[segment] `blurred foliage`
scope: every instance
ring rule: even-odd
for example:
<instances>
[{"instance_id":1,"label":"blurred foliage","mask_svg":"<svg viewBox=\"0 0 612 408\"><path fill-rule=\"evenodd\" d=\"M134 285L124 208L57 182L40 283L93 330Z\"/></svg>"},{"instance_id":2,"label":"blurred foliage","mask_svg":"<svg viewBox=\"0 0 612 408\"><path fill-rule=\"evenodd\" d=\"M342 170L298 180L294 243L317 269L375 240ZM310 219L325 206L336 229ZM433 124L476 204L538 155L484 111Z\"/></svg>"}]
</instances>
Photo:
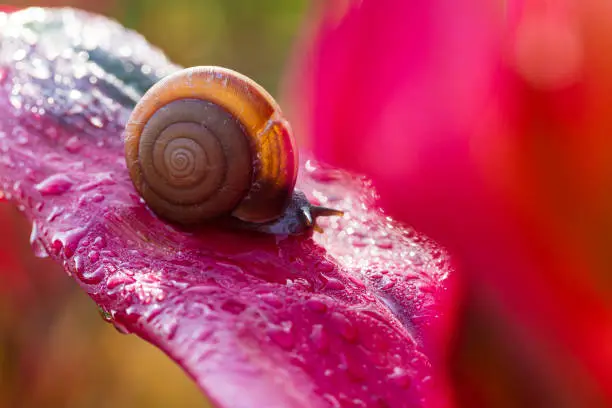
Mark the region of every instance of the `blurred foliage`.
<instances>
[{"instance_id":1,"label":"blurred foliage","mask_svg":"<svg viewBox=\"0 0 612 408\"><path fill-rule=\"evenodd\" d=\"M271 92L275 93L278 80L285 66L286 55L300 21L306 0L261 0L255 1L233 0L204 0L195 2L191 0L132 0L124 4L125 9L122 21L127 26L135 29L141 33L152 43L163 49L174 62L187 66L200 65L220 65L237 70L253 78Z\"/></svg>"},{"instance_id":2,"label":"blurred foliage","mask_svg":"<svg viewBox=\"0 0 612 408\"><path fill-rule=\"evenodd\" d=\"M19 213L7 205L0 205L0 221L5 237L0 239L0 407L88 407L93 408L133 406L162 407L202 406L204 400L198 389L182 371L160 351L133 336L123 336L100 318L95 305L61 269L51 261L34 258L28 242L28 224ZM303 0L92 0L6 1L0 3L21 7L30 6L70 6L104 14L141 33L148 41L162 49L173 61L184 66L203 65L221 65L237 70L253 78L274 94L307 3Z\"/></svg>"},{"instance_id":3,"label":"blurred foliage","mask_svg":"<svg viewBox=\"0 0 612 408\"><path fill-rule=\"evenodd\" d=\"M219 65L234 69L251 77L271 92L275 93L280 75L284 72L287 55L308 3L307 0L154 0L5 0L0 3L21 6L70 6L101 13L116 19L127 27L137 31L146 37L148 41L162 49L174 62L185 66L204 65Z\"/></svg>"}]
</instances>

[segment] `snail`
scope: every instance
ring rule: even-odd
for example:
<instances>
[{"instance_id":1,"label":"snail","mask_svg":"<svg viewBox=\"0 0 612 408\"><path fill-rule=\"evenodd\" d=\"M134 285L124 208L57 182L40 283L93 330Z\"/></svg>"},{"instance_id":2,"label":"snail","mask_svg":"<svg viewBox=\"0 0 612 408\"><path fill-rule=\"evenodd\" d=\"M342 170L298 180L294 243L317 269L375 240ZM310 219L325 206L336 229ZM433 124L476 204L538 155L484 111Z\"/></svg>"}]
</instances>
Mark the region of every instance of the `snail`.
<instances>
[{"instance_id":1,"label":"snail","mask_svg":"<svg viewBox=\"0 0 612 408\"><path fill-rule=\"evenodd\" d=\"M283 117L279 106L268 92L251 79L230 69L212 66L202 66L184 69L169 75L152 86L137 103L128 120L124 133L126 162L134 186L148 207L162 219L184 226L194 226L221 219L234 227L274 234L296 235L311 230L322 231L315 221L321 216L342 216L341 211L311 204L304 193L295 188L298 171L298 152L290 125Z\"/></svg>"}]
</instances>

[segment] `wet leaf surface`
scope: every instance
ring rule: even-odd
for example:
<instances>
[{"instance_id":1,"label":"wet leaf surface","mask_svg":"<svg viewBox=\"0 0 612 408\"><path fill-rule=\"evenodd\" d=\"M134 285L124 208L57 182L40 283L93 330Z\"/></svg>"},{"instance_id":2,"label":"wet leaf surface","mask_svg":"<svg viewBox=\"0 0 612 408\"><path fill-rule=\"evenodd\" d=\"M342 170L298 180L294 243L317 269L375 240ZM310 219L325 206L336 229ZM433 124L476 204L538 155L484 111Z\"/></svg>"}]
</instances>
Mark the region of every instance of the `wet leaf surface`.
<instances>
[{"instance_id":1,"label":"wet leaf surface","mask_svg":"<svg viewBox=\"0 0 612 408\"><path fill-rule=\"evenodd\" d=\"M450 264L445 252L426 238L384 216L376 207L376 196L368 181L304 158L298 185L313 201L346 211L346 217L322 220L325 234L299 237L275 237L205 227L197 231L185 231L160 220L147 209L134 190L125 166L122 131L136 100L155 82L177 68L140 36L105 18L72 10L30 9L12 14L0 14L1 37L0 48L0 181L5 197L15 203L32 222L31 242L35 253L61 263L121 331L134 333L161 348L190 374L217 406L247 407L308 406L383 406L404 407L445 405L446 397L437 365L441 354L436 335L444 330Z\"/></svg>"}]
</instances>

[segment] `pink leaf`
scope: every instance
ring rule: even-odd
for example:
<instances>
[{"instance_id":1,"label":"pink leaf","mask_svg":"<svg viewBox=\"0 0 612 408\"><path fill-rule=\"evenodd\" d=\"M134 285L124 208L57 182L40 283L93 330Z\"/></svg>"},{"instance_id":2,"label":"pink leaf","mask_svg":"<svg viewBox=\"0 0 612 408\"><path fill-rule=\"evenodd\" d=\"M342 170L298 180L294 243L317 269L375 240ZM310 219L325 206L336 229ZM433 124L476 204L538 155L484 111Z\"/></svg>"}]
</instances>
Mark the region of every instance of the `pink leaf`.
<instances>
[{"instance_id":1,"label":"pink leaf","mask_svg":"<svg viewBox=\"0 0 612 408\"><path fill-rule=\"evenodd\" d=\"M384 216L376 206L375 193L367 181L304 159L298 184L312 199L348 211L345 219L328 219L324 235L296 237L266 236L206 227L196 231L183 231L153 216L137 195L126 171L121 133L135 101L156 80L177 68L137 35L104 18L78 11L29 9L3 19L0 60L0 153L1 185L5 193L33 223L32 242L36 252L60 263L122 331L135 333L162 349L189 373L218 407L387 406L399 407L450 405L444 377L442 345L453 318L446 309L452 298L449 284L450 263L444 251L421 235Z\"/></svg>"}]
</instances>

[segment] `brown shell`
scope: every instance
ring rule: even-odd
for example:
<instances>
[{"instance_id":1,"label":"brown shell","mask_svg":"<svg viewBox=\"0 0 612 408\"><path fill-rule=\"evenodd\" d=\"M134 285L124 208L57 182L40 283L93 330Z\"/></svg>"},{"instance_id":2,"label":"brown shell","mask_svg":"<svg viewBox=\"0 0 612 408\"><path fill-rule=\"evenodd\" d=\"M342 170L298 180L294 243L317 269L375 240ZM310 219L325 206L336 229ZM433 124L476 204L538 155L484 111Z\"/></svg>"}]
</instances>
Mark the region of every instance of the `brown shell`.
<instances>
[{"instance_id":1,"label":"brown shell","mask_svg":"<svg viewBox=\"0 0 612 408\"><path fill-rule=\"evenodd\" d=\"M184 224L190 224L229 214L244 221L259 223L271 221L279 217L288 203L296 182L298 157L291 129L274 99L260 86L246 76L225 68L211 67L188 68L168 76L153 86L138 103L128 121L125 133L126 162L134 185L151 209L164 218Z\"/></svg>"}]
</instances>

